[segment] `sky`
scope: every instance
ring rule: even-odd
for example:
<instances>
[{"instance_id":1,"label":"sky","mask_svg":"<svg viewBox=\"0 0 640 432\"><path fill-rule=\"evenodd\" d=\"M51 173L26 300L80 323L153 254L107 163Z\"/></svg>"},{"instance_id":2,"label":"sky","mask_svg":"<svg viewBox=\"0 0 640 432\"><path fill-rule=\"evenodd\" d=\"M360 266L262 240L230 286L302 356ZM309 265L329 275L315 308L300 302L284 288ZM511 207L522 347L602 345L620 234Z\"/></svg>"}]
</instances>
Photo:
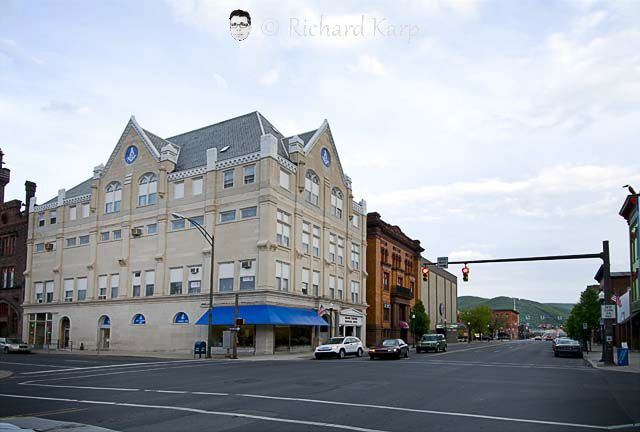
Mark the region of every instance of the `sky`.
<instances>
[{"instance_id":1,"label":"sky","mask_svg":"<svg viewBox=\"0 0 640 432\"><path fill-rule=\"evenodd\" d=\"M36 181L39 204L90 177L94 166L105 163L132 114L145 129L166 137L258 110L286 136L318 128L324 119L328 119L345 173L352 178L355 200L366 199L368 207L421 243L429 260L443 255L455 260L601 252L603 239L611 241L612 271L629 271L627 224L618 214L626 195L625 183L640 188L640 163L637 134L640 123L640 1L479 1L447 0L376 2L252 1L41 1L0 0L0 144L13 177L5 197L24 199L24 180ZM599 260L516 264L471 264L470 282L463 284L459 265L448 269L459 278L458 294L491 297L503 295L549 302L576 302L600 266ZM229 13L236 8L250 11L252 22L250 37L239 43L229 35Z\"/></svg>"}]
</instances>

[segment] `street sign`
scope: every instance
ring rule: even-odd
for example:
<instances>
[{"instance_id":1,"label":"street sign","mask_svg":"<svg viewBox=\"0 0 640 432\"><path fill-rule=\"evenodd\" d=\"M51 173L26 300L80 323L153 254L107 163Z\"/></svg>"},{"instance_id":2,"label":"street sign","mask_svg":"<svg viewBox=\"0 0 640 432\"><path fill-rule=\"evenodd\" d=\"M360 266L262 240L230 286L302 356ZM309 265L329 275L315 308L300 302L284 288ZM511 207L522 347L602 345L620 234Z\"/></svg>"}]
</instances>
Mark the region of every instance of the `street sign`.
<instances>
[{"instance_id":1,"label":"street sign","mask_svg":"<svg viewBox=\"0 0 640 432\"><path fill-rule=\"evenodd\" d=\"M587 330L588 328L588 327L587 323L584 323L582 324L583 330Z\"/></svg>"},{"instance_id":2,"label":"street sign","mask_svg":"<svg viewBox=\"0 0 640 432\"><path fill-rule=\"evenodd\" d=\"M613 340L613 336L606 336L606 341L608 342L612 342Z\"/></svg>"},{"instance_id":3,"label":"street sign","mask_svg":"<svg viewBox=\"0 0 640 432\"><path fill-rule=\"evenodd\" d=\"M616 318L615 309L615 305L602 305L601 313L601 317L604 319L614 319Z\"/></svg>"},{"instance_id":4,"label":"street sign","mask_svg":"<svg viewBox=\"0 0 640 432\"><path fill-rule=\"evenodd\" d=\"M442 268L448 268L448 257L438 257L437 260L437 267Z\"/></svg>"},{"instance_id":5,"label":"street sign","mask_svg":"<svg viewBox=\"0 0 640 432\"><path fill-rule=\"evenodd\" d=\"M239 327L229 327L229 329L228 330L233 332L236 331L234 332L238 332L242 329Z\"/></svg>"}]
</instances>

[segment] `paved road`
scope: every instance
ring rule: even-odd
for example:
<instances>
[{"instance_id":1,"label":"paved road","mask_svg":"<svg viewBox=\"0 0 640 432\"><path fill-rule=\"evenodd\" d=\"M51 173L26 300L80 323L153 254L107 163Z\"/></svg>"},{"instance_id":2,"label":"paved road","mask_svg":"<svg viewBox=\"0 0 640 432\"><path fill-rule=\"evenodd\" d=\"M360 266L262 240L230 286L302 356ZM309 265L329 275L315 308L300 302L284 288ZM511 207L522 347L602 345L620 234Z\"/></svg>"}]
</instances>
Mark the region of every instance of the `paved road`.
<instances>
[{"instance_id":1,"label":"paved road","mask_svg":"<svg viewBox=\"0 0 640 432\"><path fill-rule=\"evenodd\" d=\"M13 370L14 376L0 381L0 416L28 415L90 424L120 431L180 430L185 431L272 431L305 430L399 431L416 430L459 431L532 431L605 430L615 426L621 430L640 430L640 375L597 370L586 366L580 359L554 357L548 342L514 341L452 346L446 354L411 354L410 359L369 361L366 357L341 360L281 360L271 361L181 360L75 355L13 355L0 357L0 369Z\"/></svg>"}]
</instances>

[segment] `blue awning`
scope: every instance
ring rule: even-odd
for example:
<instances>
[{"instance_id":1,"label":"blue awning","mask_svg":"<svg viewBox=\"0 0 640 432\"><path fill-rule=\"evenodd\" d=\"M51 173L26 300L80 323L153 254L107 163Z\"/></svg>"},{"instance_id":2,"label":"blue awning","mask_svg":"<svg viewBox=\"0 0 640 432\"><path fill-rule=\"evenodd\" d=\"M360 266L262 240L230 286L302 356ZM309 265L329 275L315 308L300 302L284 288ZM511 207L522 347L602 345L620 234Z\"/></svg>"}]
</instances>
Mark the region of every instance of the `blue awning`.
<instances>
[{"instance_id":1,"label":"blue awning","mask_svg":"<svg viewBox=\"0 0 640 432\"><path fill-rule=\"evenodd\" d=\"M247 325L286 325L309 326L325 326L329 324L321 317L317 315L317 311L311 309L307 309L268 305L247 305L238 307L238 317L244 319ZM234 324L234 306L214 306L213 311L213 325L230 325ZM208 325L208 311L195 323L198 325Z\"/></svg>"}]
</instances>

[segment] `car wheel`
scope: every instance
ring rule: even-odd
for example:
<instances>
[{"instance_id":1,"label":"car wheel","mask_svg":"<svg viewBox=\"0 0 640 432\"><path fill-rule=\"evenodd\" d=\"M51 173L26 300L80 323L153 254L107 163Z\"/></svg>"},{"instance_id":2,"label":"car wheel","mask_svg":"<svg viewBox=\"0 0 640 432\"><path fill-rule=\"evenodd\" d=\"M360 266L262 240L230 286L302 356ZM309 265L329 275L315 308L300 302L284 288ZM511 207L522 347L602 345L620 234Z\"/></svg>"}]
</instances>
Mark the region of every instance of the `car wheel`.
<instances>
[{"instance_id":1,"label":"car wheel","mask_svg":"<svg viewBox=\"0 0 640 432\"><path fill-rule=\"evenodd\" d=\"M9 352L9 348L7 347L5 347L3 351L4 351L5 354L8 354Z\"/></svg>"},{"instance_id":2,"label":"car wheel","mask_svg":"<svg viewBox=\"0 0 640 432\"><path fill-rule=\"evenodd\" d=\"M363 353L363 350L360 348L358 348L356 355L358 357L362 357Z\"/></svg>"},{"instance_id":3,"label":"car wheel","mask_svg":"<svg viewBox=\"0 0 640 432\"><path fill-rule=\"evenodd\" d=\"M446 352L447 350L446 344L443 348L443 352Z\"/></svg>"},{"instance_id":4,"label":"car wheel","mask_svg":"<svg viewBox=\"0 0 640 432\"><path fill-rule=\"evenodd\" d=\"M339 357L340 359L344 359L346 354L344 349L341 349L339 352Z\"/></svg>"},{"instance_id":5,"label":"car wheel","mask_svg":"<svg viewBox=\"0 0 640 432\"><path fill-rule=\"evenodd\" d=\"M376 358L374 356L370 356L370 360L374 360Z\"/></svg>"},{"instance_id":6,"label":"car wheel","mask_svg":"<svg viewBox=\"0 0 640 432\"><path fill-rule=\"evenodd\" d=\"M435 351L437 353L441 352L440 351L440 350L439 346L436 346Z\"/></svg>"},{"instance_id":7,"label":"car wheel","mask_svg":"<svg viewBox=\"0 0 640 432\"><path fill-rule=\"evenodd\" d=\"M322 358L320 356L316 355L314 356L316 360L320 360Z\"/></svg>"},{"instance_id":8,"label":"car wheel","mask_svg":"<svg viewBox=\"0 0 640 432\"><path fill-rule=\"evenodd\" d=\"M409 356L409 351L408 349L405 351L404 358L408 358Z\"/></svg>"}]
</instances>

